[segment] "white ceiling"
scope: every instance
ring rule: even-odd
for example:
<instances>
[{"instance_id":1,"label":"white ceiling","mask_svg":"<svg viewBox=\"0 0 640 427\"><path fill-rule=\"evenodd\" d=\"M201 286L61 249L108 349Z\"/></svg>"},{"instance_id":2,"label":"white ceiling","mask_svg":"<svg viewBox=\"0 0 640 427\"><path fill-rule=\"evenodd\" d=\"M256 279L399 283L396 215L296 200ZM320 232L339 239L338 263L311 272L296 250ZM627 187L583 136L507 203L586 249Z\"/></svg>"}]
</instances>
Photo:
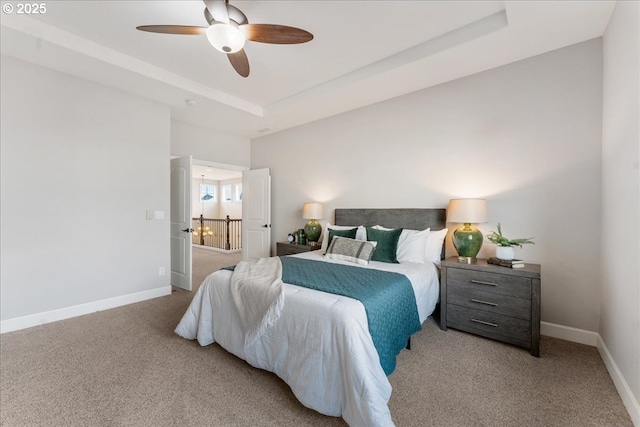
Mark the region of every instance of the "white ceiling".
<instances>
[{"instance_id":1,"label":"white ceiling","mask_svg":"<svg viewBox=\"0 0 640 427\"><path fill-rule=\"evenodd\" d=\"M46 13L38 15L1 14L2 53L138 94L170 105L173 117L182 121L250 138L281 130L472 74L597 37L602 36L615 5L613 1L237 1L230 2L245 13L251 23L273 23L303 28L315 35L311 42L297 45L276 45L248 42L245 48L252 68L248 79L237 75L224 55L214 49L204 36L163 35L136 31L135 26L156 24L205 25L203 1L74 1L46 1ZM196 101L196 106L187 106L186 100Z\"/></svg>"}]
</instances>

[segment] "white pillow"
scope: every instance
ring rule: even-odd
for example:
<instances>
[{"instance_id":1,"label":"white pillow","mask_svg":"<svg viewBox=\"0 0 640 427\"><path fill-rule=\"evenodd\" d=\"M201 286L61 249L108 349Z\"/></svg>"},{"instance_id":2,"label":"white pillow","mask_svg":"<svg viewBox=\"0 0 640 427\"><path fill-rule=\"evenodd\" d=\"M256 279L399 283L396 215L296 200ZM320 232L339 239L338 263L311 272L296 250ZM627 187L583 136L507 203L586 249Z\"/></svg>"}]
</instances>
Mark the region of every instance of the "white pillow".
<instances>
[{"instance_id":1,"label":"white pillow","mask_svg":"<svg viewBox=\"0 0 640 427\"><path fill-rule=\"evenodd\" d=\"M328 241L329 229L340 230L347 230L357 228L356 235L356 240L360 240L367 241L366 234L366 229L362 226L343 226L333 225L328 223L323 227L322 234L322 240L321 249L323 253L327 251Z\"/></svg>"},{"instance_id":2,"label":"white pillow","mask_svg":"<svg viewBox=\"0 0 640 427\"><path fill-rule=\"evenodd\" d=\"M396 255L399 263L413 262L414 263L424 263L425 261L426 244L431 230L429 228L420 231L404 228L398 240ZM377 225L372 228L383 230L392 230L381 226Z\"/></svg>"},{"instance_id":3,"label":"white pillow","mask_svg":"<svg viewBox=\"0 0 640 427\"><path fill-rule=\"evenodd\" d=\"M423 263L425 262L424 256L428 239L430 235L430 229L428 228L422 231L412 230L403 230L398 243L397 258L400 263L406 262Z\"/></svg>"},{"instance_id":4,"label":"white pillow","mask_svg":"<svg viewBox=\"0 0 640 427\"><path fill-rule=\"evenodd\" d=\"M443 248L443 243L449 229L445 228L437 231L430 231L426 244L425 259L432 262L437 265L440 265L442 248Z\"/></svg>"}]
</instances>

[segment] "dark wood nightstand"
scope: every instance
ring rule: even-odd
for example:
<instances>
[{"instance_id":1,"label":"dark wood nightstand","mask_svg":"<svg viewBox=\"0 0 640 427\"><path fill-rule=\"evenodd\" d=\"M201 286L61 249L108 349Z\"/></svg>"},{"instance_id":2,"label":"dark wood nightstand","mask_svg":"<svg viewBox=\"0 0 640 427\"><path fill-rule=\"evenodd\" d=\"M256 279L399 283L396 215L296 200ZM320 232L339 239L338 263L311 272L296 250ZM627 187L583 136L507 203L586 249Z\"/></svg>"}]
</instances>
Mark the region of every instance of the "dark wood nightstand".
<instances>
[{"instance_id":1,"label":"dark wood nightstand","mask_svg":"<svg viewBox=\"0 0 640 427\"><path fill-rule=\"evenodd\" d=\"M295 243L283 242L277 242L277 256L283 256L312 251L321 249L321 245L319 243L313 246L309 245L304 245Z\"/></svg>"},{"instance_id":2,"label":"dark wood nightstand","mask_svg":"<svg viewBox=\"0 0 640 427\"><path fill-rule=\"evenodd\" d=\"M485 259L473 264L458 263L457 257L451 257L441 262L440 305L440 328L445 331L449 327L523 347L529 349L533 356L539 357L540 327L540 275L541 265L526 263L524 268L515 269L488 264Z\"/></svg>"}]
</instances>

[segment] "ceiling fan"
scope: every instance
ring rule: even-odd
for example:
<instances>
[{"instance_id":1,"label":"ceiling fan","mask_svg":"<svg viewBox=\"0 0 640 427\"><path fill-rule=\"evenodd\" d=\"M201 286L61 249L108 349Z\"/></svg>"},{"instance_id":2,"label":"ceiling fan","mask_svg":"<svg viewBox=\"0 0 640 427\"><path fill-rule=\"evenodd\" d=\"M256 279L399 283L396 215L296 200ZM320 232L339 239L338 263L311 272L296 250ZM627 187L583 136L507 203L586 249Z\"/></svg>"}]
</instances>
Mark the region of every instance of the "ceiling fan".
<instances>
[{"instance_id":1,"label":"ceiling fan","mask_svg":"<svg viewBox=\"0 0 640 427\"><path fill-rule=\"evenodd\" d=\"M222 53L226 53L233 68L243 77L248 77L250 69L248 59L243 48L246 40L265 43L280 44L295 44L308 42L313 39L313 35L305 30L289 26L270 24L249 24L247 17L237 8L229 4L227 0L204 0L205 6L204 15L209 27L173 25L148 25L135 27L139 30L157 33L185 35L206 35L211 45Z\"/></svg>"}]
</instances>

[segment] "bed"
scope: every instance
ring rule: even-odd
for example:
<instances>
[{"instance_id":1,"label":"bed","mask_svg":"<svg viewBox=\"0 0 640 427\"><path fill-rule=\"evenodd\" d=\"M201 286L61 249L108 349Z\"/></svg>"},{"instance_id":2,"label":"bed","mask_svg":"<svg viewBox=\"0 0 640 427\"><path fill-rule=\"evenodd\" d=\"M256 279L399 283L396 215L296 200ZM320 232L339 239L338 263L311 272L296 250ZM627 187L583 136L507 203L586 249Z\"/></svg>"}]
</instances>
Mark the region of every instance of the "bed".
<instances>
[{"instance_id":1,"label":"bed","mask_svg":"<svg viewBox=\"0 0 640 427\"><path fill-rule=\"evenodd\" d=\"M273 372L286 382L302 404L323 414L331 416L342 416L350 426L393 426L393 421L387 404L391 393L391 386L382 365L382 354L369 331L370 326L363 302L349 297L328 293L288 283L283 284L284 303L277 319L255 340L247 345L238 310L233 302L231 286L233 271L225 269L213 273L203 282L175 331L179 335L187 339L195 339L203 346L216 342L225 349L255 367ZM323 254L326 250L317 250L287 257L301 258L298 262L316 262L344 267L388 272L408 278L413 291L420 325L434 310L439 298L438 270L434 262L407 262L395 263L370 261L366 266L339 259L328 260ZM378 226L382 229L400 229L440 231L445 232L445 209L335 209L335 226ZM438 260L444 255L444 247L440 241L439 253Z\"/></svg>"}]
</instances>

